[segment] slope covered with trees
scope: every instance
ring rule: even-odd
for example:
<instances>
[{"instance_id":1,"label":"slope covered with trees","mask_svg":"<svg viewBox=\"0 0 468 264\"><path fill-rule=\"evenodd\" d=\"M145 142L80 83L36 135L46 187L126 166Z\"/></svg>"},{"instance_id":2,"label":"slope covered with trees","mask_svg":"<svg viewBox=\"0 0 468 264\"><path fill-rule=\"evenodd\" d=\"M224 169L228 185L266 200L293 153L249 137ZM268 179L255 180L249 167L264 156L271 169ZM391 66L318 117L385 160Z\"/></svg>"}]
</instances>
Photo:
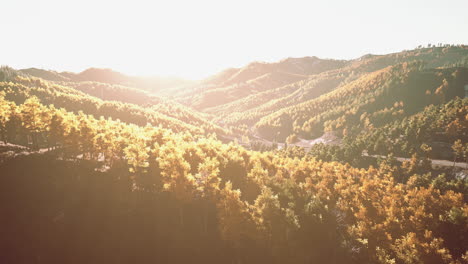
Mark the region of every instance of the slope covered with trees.
<instances>
[{"instance_id":1,"label":"slope covered with trees","mask_svg":"<svg viewBox=\"0 0 468 264\"><path fill-rule=\"evenodd\" d=\"M143 91L123 86L92 82L84 82L72 83L66 82L61 84L19 74L13 70L9 70L11 76L4 82L0 82L0 91L5 91L8 98L18 103L24 102L28 97L35 96L40 98L43 103L65 108L70 111L76 112L80 111L97 117L102 116L121 120L125 122L141 125L150 124L167 128L177 131L189 131L195 134L217 133L223 135L226 131L208 120L206 116L174 102L167 101ZM8 72L4 68L3 72Z\"/></svg>"},{"instance_id":2,"label":"slope covered with trees","mask_svg":"<svg viewBox=\"0 0 468 264\"><path fill-rule=\"evenodd\" d=\"M195 90L187 89L183 95L175 94L174 98L186 104L191 104L197 107L207 101L203 96L210 97L213 104L203 106L203 111L216 115L216 121L228 126L251 126L264 117L287 107L291 107L318 97L329 92L342 87L358 79L390 66L417 61L423 62L424 69L455 67L466 67L468 60L468 48L464 46L442 46L438 47L425 48L384 55L367 55L355 60L345 61L335 61L334 68L320 68L322 64L314 64L312 59L308 58L288 59L268 67L269 73L249 80L244 80L232 83L227 81L238 69L231 69L214 76L206 81L204 85ZM258 86L257 79L263 80L263 76L279 76L288 72L289 66L294 74L301 74L302 78L296 80L283 78L290 83L278 82L268 83L264 86ZM309 72L297 71L291 62L303 65L312 64L322 71ZM256 69L250 65L248 65L243 71ZM276 67L281 68L284 72L275 71ZM284 62L287 67L279 67ZM321 61L315 58L315 62Z\"/></svg>"},{"instance_id":3,"label":"slope covered with trees","mask_svg":"<svg viewBox=\"0 0 468 264\"><path fill-rule=\"evenodd\" d=\"M260 134L271 139L283 140L289 135L295 133L305 138L313 138L322 135L324 131L337 131L342 134L346 134L361 122L367 122L375 126L381 126L397 118L407 116L423 109L426 105L442 103L456 96L464 98L464 86L468 81L468 72L466 68L431 70L424 70L422 63L404 63L365 75L331 92L312 100L280 110L263 118L255 125Z\"/></svg>"},{"instance_id":4,"label":"slope covered with trees","mask_svg":"<svg viewBox=\"0 0 468 264\"><path fill-rule=\"evenodd\" d=\"M239 69L229 69L200 82L155 88L144 83L147 79L127 76L111 70L91 69L77 74L30 69L18 71L5 67L0 68L0 246L0 263L333 263L405 263L433 263L460 264L468 262L468 177L464 162L468 161L468 100L465 89L468 84L467 46L439 46L383 55L368 55L349 61L321 59L314 57L284 60L277 63L254 63ZM449 166L434 166L433 158L450 159ZM334 138L333 142L321 136L325 133Z\"/></svg>"},{"instance_id":5,"label":"slope covered with trees","mask_svg":"<svg viewBox=\"0 0 468 264\"><path fill-rule=\"evenodd\" d=\"M179 87L183 87L192 83L192 81L177 78L147 77L130 76L111 70L113 69L89 68L79 73L67 72L59 72L34 68L18 70L22 73L50 81L84 82L96 82L132 87L152 92L159 92L162 90L169 90L173 89L177 90Z\"/></svg>"},{"instance_id":6,"label":"slope covered with trees","mask_svg":"<svg viewBox=\"0 0 468 264\"><path fill-rule=\"evenodd\" d=\"M289 158L269 152L262 153L250 151L233 144L224 144L212 138L195 138L187 133L175 134L168 130L148 126L144 127L72 113L42 104L32 97L19 106L1 96L2 130L15 136L8 141L18 143L32 137L33 149L50 148L47 154L33 154L8 159L0 165L2 187L13 191L2 191L1 208L10 217L2 218L2 243L8 248L1 257L9 262L30 262L38 258L42 262L79 262L96 263L119 261L187 263L187 261L211 263L228 262L257 263L309 263L313 262L340 263L459 263L466 261L467 206L464 195L434 183L422 185L415 176L402 183L395 180L397 168L384 164L378 168L360 169L334 162L329 163L307 158Z\"/></svg>"},{"instance_id":7,"label":"slope covered with trees","mask_svg":"<svg viewBox=\"0 0 468 264\"><path fill-rule=\"evenodd\" d=\"M192 106L200 110L220 106L224 104L232 102L253 94L276 88L305 79L309 76L341 67L347 63L346 61L330 60L321 59L314 57L306 57L304 58L291 58L275 63L266 63L256 62L239 69L230 69L206 80L181 94L175 94L174 98L179 101Z\"/></svg>"}]
</instances>

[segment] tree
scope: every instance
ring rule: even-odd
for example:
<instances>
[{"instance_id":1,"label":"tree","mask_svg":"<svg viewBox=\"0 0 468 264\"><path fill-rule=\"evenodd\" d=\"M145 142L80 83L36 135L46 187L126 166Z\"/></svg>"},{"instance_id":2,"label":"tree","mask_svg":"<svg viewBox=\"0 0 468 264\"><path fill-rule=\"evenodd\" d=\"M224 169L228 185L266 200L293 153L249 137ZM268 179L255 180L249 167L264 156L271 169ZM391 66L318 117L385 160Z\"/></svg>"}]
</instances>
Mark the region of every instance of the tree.
<instances>
[{"instance_id":1,"label":"tree","mask_svg":"<svg viewBox=\"0 0 468 264\"><path fill-rule=\"evenodd\" d=\"M149 159L149 147L146 146L146 142L144 138L140 137L135 137L131 139L132 143L124 149L124 153L127 160L129 166L129 170L136 179L137 180L143 176L147 171L149 164L148 157ZM146 186L137 186L143 188Z\"/></svg>"},{"instance_id":2,"label":"tree","mask_svg":"<svg viewBox=\"0 0 468 264\"><path fill-rule=\"evenodd\" d=\"M462 158L464 153L464 147L461 140L459 139L457 140L456 140L452 146L452 150L454 151L454 160L453 167L455 167L456 160L459 158Z\"/></svg>"},{"instance_id":3,"label":"tree","mask_svg":"<svg viewBox=\"0 0 468 264\"><path fill-rule=\"evenodd\" d=\"M256 218L255 219L258 228L261 232L263 236L263 243L266 243L266 246L272 250L271 254L279 259L283 256L286 260L289 257L288 246L290 246L290 238L295 231L299 229L299 224L298 219L293 210L281 208L281 207L278 195L273 193L271 189L267 187L263 187L260 194L255 201L254 205Z\"/></svg>"},{"instance_id":4,"label":"tree","mask_svg":"<svg viewBox=\"0 0 468 264\"><path fill-rule=\"evenodd\" d=\"M5 99L5 94L2 90L2 92L0 92L0 132L1 140L7 143L6 130L7 124L13 112L15 112L16 108L16 104L14 102L10 102L6 100Z\"/></svg>"},{"instance_id":5,"label":"tree","mask_svg":"<svg viewBox=\"0 0 468 264\"><path fill-rule=\"evenodd\" d=\"M240 249L243 245L245 241L256 241L259 237L253 216L251 212L252 211L248 203L243 201L240 199L241 193L239 190L233 190L231 182L226 182L225 186L220 192L220 199L216 202L217 211L217 215L219 223L218 227L222 238L230 244L236 249ZM237 263L242 256L238 253L237 253Z\"/></svg>"},{"instance_id":6,"label":"tree","mask_svg":"<svg viewBox=\"0 0 468 264\"><path fill-rule=\"evenodd\" d=\"M91 121L95 119L90 118L80 111L78 114L78 129L80 133L81 150L83 154L83 158L86 159L91 159L93 152L94 138L96 134L95 124Z\"/></svg>"},{"instance_id":7,"label":"tree","mask_svg":"<svg viewBox=\"0 0 468 264\"><path fill-rule=\"evenodd\" d=\"M68 129L67 122L66 117L67 119L67 114L64 109L60 109L58 110L53 107L51 108L52 111L49 134L49 140L47 140L51 143L54 148L56 148L58 144L62 145L62 148L65 142L65 136Z\"/></svg>"},{"instance_id":8,"label":"tree","mask_svg":"<svg viewBox=\"0 0 468 264\"><path fill-rule=\"evenodd\" d=\"M184 206L193 199L196 188L195 181L196 179L190 173L190 165L183 157L184 150L183 146L172 141L171 141L160 148L159 153L160 155L157 159L161 172L163 184L163 188L173 194L180 203L179 208L179 218L181 227L184 227Z\"/></svg>"},{"instance_id":9,"label":"tree","mask_svg":"<svg viewBox=\"0 0 468 264\"><path fill-rule=\"evenodd\" d=\"M32 148L38 151L39 147L38 137L40 132L44 131L48 123L49 118L48 113L43 105L41 105L37 97L32 97L27 100L23 104L20 109L21 113L21 118L25 128L30 132L32 140Z\"/></svg>"}]
</instances>

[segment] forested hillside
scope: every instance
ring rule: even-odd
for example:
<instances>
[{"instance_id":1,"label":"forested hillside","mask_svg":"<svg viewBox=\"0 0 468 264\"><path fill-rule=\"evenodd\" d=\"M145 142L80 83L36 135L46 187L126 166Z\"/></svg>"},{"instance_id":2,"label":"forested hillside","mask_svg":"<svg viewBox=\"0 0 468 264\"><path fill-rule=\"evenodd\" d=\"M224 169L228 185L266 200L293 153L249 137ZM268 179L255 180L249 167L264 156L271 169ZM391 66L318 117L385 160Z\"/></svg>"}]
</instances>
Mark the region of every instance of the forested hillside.
<instances>
[{"instance_id":1,"label":"forested hillside","mask_svg":"<svg viewBox=\"0 0 468 264\"><path fill-rule=\"evenodd\" d=\"M301 263L357 263L406 264L433 263L460 264L468 262L468 46L440 45L385 55L366 55L354 60L321 59L316 57L290 58L274 63L254 62L244 67L228 69L201 81L166 80L129 76L112 70L94 68L78 73L49 71L35 68L17 70L4 66L0 70L0 233L0 263Z\"/></svg>"},{"instance_id":2,"label":"forested hillside","mask_svg":"<svg viewBox=\"0 0 468 264\"><path fill-rule=\"evenodd\" d=\"M47 154L33 154L5 160L0 167L2 171L2 187L15 188L15 192L2 191L2 202L15 201L20 210L8 203L2 203L3 210L10 217L2 218L2 240L7 249L3 256L6 260L28 262L39 257L43 262L100 262L137 260L141 262L153 261L186 262L270 262L281 263L328 262L335 263L352 262L363 263L395 260L406 263L416 260L422 263L460 263L466 259L467 206L464 194L455 192L448 187L436 185L437 180L422 185L415 174L402 184L397 182L391 165L383 165L378 169L357 169L338 163L326 163L309 158L293 159L274 154L253 152L232 144L226 145L213 139L196 139L186 133L176 134L160 128L135 126L81 114L77 115L42 105L34 97L19 106L2 98L2 131L17 131L7 141L20 142L26 138L32 138L35 149L48 148ZM60 245L63 237L75 237L73 242ZM47 172L39 165L44 162L48 164ZM63 249L57 253L51 250L59 246ZM22 244L20 251L13 250ZM29 222L22 222L27 215Z\"/></svg>"},{"instance_id":3,"label":"forested hillside","mask_svg":"<svg viewBox=\"0 0 468 264\"><path fill-rule=\"evenodd\" d=\"M367 121L378 127L396 118L411 114L423 109L425 105L443 103L457 96L464 97L464 86L468 81L468 68L452 68L440 70L424 70L422 63L404 63L365 75L331 92L312 100L286 108L280 110L261 119L256 125L258 132L268 138L276 138L281 141L286 137L294 133L306 138L312 138L320 136L325 131L337 131L350 130L361 121Z\"/></svg>"},{"instance_id":4,"label":"forested hillside","mask_svg":"<svg viewBox=\"0 0 468 264\"><path fill-rule=\"evenodd\" d=\"M188 89L180 96L177 92L173 95L175 99L192 105L199 109L216 115L216 121L232 126L240 126L244 125L251 126L256 123L262 118L287 107L291 107L318 97L336 89L341 88L362 77L367 79L369 74L387 67L405 63L411 63L415 61L422 63L421 69L449 68L464 67L468 66L468 48L464 46L447 46L441 47L424 48L385 55L367 55L355 60L345 61L322 60L317 58L307 58L289 59L276 63L269 64L255 63L240 69L230 69L206 80L205 85L200 85L195 89ZM244 78L239 80L231 77L243 72ZM271 80L265 85L260 85L258 80ZM276 76L286 76L276 81L271 81ZM270 70L268 74L259 77L266 69ZM299 66L310 70L298 70Z\"/></svg>"},{"instance_id":5,"label":"forested hillside","mask_svg":"<svg viewBox=\"0 0 468 264\"><path fill-rule=\"evenodd\" d=\"M269 90L306 79L309 75L318 74L325 71L335 69L346 65L347 61L328 60L324 60L314 57L306 57L304 58L290 58L277 63L264 63L258 62L252 63L243 68L229 70L206 80L192 89L180 95L175 94L175 99L201 110L222 105L263 91Z\"/></svg>"},{"instance_id":6,"label":"forested hillside","mask_svg":"<svg viewBox=\"0 0 468 264\"><path fill-rule=\"evenodd\" d=\"M5 91L7 97L17 103L21 103L31 96L36 96L45 104L52 104L57 107L62 107L70 111L76 112L81 111L99 117L119 119L125 122L132 123L143 126L148 123L153 125L171 129L175 131L189 131L196 134L218 133L222 135L227 132L210 121L205 116L179 104L150 94L139 89L105 83L91 82L51 82L33 77L23 76L10 68L2 68L1 72L5 77L5 82L0 82L0 91Z\"/></svg>"},{"instance_id":7,"label":"forested hillside","mask_svg":"<svg viewBox=\"0 0 468 264\"><path fill-rule=\"evenodd\" d=\"M129 76L109 69L91 68L85 70L79 73L67 72L59 72L34 68L33 68L19 70L23 73L46 80L53 81L80 82L98 82L133 87L153 92L163 92L160 90L166 90L177 89L191 84L192 81L180 79L179 78L145 77Z\"/></svg>"}]
</instances>

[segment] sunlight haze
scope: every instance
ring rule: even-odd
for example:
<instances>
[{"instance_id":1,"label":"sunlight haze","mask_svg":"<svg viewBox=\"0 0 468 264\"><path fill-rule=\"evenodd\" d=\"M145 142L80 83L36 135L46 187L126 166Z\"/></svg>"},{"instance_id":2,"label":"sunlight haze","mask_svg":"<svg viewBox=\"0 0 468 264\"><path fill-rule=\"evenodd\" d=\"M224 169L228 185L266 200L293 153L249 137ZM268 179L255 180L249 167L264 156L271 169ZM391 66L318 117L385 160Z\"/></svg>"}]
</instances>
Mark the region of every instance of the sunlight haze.
<instances>
[{"instance_id":1,"label":"sunlight haze","mask_svg":"<svg viewBox=\"0 0 468 264\"><path fill-rule=\"evenodd\" d=\"M19 68L35 67L60 71L71 71L78 72L90 67L110 68L132 75L164 75L195 79L203 78L229 67L241 67L253 61L275 61L289 57L317 56L323 58L347 59L356 58L368 53L383 54L414 48L419 45L443 43L468 43L468 15L468 1L459 0L439 1L260 1L218 1L212 0L190 1L100 1L17 0L3 2L0 20L2 27L1 64Z\"/></svg>"},{"instance_id":2,"label":"sunlight haze","mask_svg":"<svg viewBox=\"0 0 468 264\"><path fill-rule=\"evenodd\" d=\"M140 0L6 0L1 5L0 82L0 264L46 263L125 264L222 264L227 263L250 264L468 264L468 0L328 0L324 1L189 0L144 1Z\"/></svg>"}]
</instances>

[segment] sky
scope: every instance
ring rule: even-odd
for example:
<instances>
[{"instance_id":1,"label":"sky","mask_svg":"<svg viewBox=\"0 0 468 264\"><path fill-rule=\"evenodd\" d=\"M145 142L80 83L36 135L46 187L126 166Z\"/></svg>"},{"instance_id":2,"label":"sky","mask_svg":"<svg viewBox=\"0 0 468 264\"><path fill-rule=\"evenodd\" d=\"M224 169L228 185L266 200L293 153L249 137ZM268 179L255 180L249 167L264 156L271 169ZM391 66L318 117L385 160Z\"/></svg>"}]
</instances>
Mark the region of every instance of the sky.
<instances>
[{"instance_id":1,"label":"sky","mask_svg":"<svg viewBox=\"0 0 468 264\"><path fill-rule=\"evenodd\" d=\"M17 69L33 67L61 71L79 72L90 67L109 68L131 75L175 76L190 79L200 79L230 67L241 67L253 61L273 62L290 57L316 56L321 58L352 59L367 54L386 54L433 43L468 44L468 0L394 0L390 1L374 0L336 0L314 1L289 0L285 1L241 0L169 0L163 1L121 0L82 0L78 1L56 0L6 0L1 3L0 28L0 65L8 65Z\"/></svg>"}]
</instances>

